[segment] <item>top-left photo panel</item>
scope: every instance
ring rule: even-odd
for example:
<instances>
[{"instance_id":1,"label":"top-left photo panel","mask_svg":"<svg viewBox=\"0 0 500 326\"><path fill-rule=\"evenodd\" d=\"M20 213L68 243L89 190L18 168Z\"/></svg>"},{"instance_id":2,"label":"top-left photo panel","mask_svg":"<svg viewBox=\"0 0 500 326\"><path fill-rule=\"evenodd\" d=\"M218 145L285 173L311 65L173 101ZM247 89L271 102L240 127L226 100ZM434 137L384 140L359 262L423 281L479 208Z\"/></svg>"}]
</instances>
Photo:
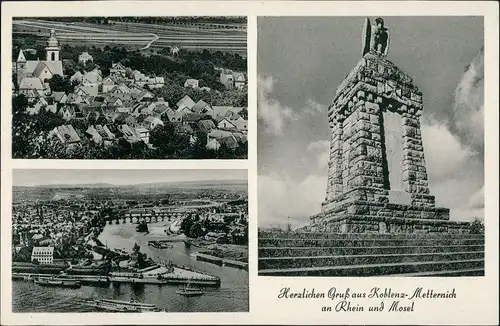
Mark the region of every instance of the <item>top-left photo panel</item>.
<instances>
[{"instance_id":1,"label":"top-left photo panel","mask_svg":"<svg viewBox=\"0 0 500 326\"><path fill-rule=\"evenodd\" d=\"M248 104L247 43L247 17L176 16L172 17L47 17L13 18L12 37L12 159L243 159L247 159Z\"/></svg>"}]
</instances>

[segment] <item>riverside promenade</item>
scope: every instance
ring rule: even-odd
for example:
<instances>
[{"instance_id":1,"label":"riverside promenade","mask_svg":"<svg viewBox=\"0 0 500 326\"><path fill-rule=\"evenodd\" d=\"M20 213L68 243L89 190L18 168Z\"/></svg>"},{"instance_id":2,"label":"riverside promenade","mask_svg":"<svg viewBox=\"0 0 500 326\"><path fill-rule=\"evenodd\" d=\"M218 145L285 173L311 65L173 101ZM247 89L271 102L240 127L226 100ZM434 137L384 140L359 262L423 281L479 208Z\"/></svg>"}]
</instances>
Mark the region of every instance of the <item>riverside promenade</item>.
<instances>
[{"instance_id":1,"label":"riverside promenade","mask_svg":"<svg viewBox=\"0 0 500 326\"><path fill-rule=\"evenodd\" d=\"M214 256L202 253L197 253L194 255L198 261L208 262L219 266L224 266L236 268L246 270L248 270L248 263L238 261Z\"/></svg>"},{"instance_id":2,"label":"riverside promenade","mask_svg":"<svg viewBox=\"0 0 500 326\"><path fill-rule=\"evenodd\" d=\"M77 275L79 274L65 275L67 277L81 281L86 284L97 284L102 285L112 283L129 283L133 284L137 283L148 284L185 284L189 283L195 285L216 287L220 286L220 278L216 276L206 274L202 272L193 270L188 267L184 267L174 266L172 271L168 271L164 266L156 265L147 268L147 271L127 272L112 272L107 275ZM22 280L31 281L40 277L56 276L60 277L63 274L55 273L28 273L12 272L12 280Z\"/></svg>"},{"instance_id":3,"label":"riverside promenade","mask_svg":"<svg viewBox=\"0 0 500 326\"><path fill-rule=\"evenodd\" d=\"M207 286L220 286L220 278L216 276L211 275L198 271L196 271L188 267L173 266L172 270L169 271L165 266L159 265L155 265L142 270L137 271L137 273L110 273L109 278L110 282L123 283L133 283L156 284L185 284L189 283L194 285Z\"/></svg>"}]
</instances>

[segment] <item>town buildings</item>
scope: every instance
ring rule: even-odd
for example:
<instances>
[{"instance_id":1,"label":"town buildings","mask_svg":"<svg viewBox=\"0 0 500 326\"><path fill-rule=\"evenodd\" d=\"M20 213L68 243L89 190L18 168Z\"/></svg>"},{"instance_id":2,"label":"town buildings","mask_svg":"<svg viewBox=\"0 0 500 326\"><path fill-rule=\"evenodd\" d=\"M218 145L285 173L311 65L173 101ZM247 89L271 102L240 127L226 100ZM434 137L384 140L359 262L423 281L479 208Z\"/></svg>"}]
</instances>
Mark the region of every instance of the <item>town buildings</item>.
<instances>
[{"instance_id":1,"label":"town buildings","mask_svg":"<svg viewBox=\"0 0 500 326\"><path fill-rule=\"evenodd\" d=\"M174 105L157 96L153 91L165 87L165 76L150 76L138 70L132 70L120 62L112 64L108 76L104 76L99 67L95 66L89 71L80 70L69 76L65 76L60 58L60 46L53 29L47 42L46 53L47 60L27 61L21 49L14 65L19 87L18 93L26 96L29 102L27 113L34 115L38 114L42 108L58 115L65 120L65 124L56 127L48 134L69 149L85 140L105 146L111 145L123 139L130 143L144 142L148 147L153 148L150 142L152 130L163 127L167 122L173 123L177 133L188 136L191 144L195 143L200 132L206 140L206 149L217 150L224 144L234 150L247 141L247 127L246 114L239 114L247 108L227 106L215 106L200 98L194 99L186 95ZM48 82L56 75L68 79L75 88L70 92L52 91ZM245 87L245 74L227 71L232 79L226 81L228 89ZM187 93L187 88L195 88L195 94L211 89L207 87L199 87L199 79L187 78L184 85ZM83 52L78 58L79 62L85 64L94 60L88 52Z\"/></svg>"},{"instance_id":2,"label":"town buildings","mask_svg":"<svg viewBox=\"0 0 500 326\"><path fill-rule=\"evenodd\" d=\"M220 69L220 76L219 80L226 88L227 89L231 89L235 88L239 89L243 89L247 83L246 77L244 73L240 72L235 72L231 70L225 69Z\"/></svg>"},{"instance_id":3,"label":"town buildings","mask_svg":"<svg viewBox=\"0 0 500 326\"><path fill-rule=\"evenodd\" d=\"M31 256L31 262L36 261L41 264L53 264L54 258L54 247L48 246L46 247L33 247L32 253Z\"/></svg>"},{"instance_id":4,"label":"town buildings","mask_svg":"<svg viewBox=\"0 0 500 326\"><path fill-rule=\"evenodd\" d=\"M93 57L87 52L83 52L79 57L78 59L80 63L82 63L84 66L88 61L93 62Z\"/></svg>"}]
</instances>

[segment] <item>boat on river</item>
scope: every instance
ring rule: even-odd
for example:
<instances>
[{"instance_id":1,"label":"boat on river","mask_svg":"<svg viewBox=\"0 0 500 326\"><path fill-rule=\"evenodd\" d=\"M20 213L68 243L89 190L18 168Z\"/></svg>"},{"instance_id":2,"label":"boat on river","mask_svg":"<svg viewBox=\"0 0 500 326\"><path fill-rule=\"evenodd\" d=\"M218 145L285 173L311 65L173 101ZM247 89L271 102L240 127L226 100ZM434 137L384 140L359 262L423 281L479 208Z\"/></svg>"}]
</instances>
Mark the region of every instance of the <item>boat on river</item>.
<instances>
[{"instance_id":1,"label":"boat on river","mask_svg":"<svg viewBox=\"0 0 500 326\"><path fill-rule=\"evenodd\" d=\"M34 279L34 283L41 286L54 287L75 288L80 288L81 286L81 282L75 279L67 278L62 278L52 277L50 278L40 278Z\"/></svg>"},{"instance_id":2,"label":"boat on river","mask_svg":"<svg viewBox=\"0 0 500 326\"><path fill-rule=\"evenodd\" d=\"M97 308L103 310L107 311L120 312L158 312L162 309L157 308L154 304L142 303L135 300L125 301L120 300L104 299L94 299L96 300L91 300L86 303L89 306Z\"/></svg>"},{"instance_id":3,"label":"boat on river","mask_svg":"<svg viewBox=\"0 0 500 326\"><path fill-rule=\"evenodd\" d=\"M173 247L173 245L169 243L162 241L149 241L148 244L148 246L158 249L172 249Z\"/></svg>"},{"instance_id":4,"label":"boat on river","mask_svg":"<svg viewBox=\"0 0 500 326\"><path fill-rule=\"evenodd\" d=\"M182 287L177 290L176 291L177 294L189 297L198 296L200 296L204 294L206 292L204 292L200 289L195 287L191 287L189 282L183 287Z\"/></svg>"}]
</instances>

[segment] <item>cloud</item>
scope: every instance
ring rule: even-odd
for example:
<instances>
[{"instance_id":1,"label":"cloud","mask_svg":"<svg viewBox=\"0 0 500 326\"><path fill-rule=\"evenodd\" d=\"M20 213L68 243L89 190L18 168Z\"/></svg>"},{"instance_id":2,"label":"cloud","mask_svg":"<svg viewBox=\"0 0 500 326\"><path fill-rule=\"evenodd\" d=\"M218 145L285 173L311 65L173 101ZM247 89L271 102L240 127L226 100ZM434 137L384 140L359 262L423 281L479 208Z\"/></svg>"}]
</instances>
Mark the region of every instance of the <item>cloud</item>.
<instances>
[{"instance_id":1,"label":"cloud","mask_svg":"<svg viewBox=\"0 0 500 326\"><path fill-rule=\"evenodd\" d=\"M328 164L330 157L330 142L327 140L318 140L320 141L311 142L308 146L306 151L310 152L315 155L317 164L317 168L321 169L325 168Z\"/></svg>"},{"instance_id":2,"label":"cloud","mask_svg":"<svg viewBox=\"0 0 500 326\"><path fill-rule=\"evenodd\" d=\"M442 207L446 207L451 209L450 215L452 220L462 221L470 220L474 217L483 218L484 210L484 193L482 180L483 170L482 162L477 153L469 147L461 142L461 139L450 131L450 129L443 124L436 121L429 121L422 124L422 135L426 161L426 166L429 179L429 185L431 193L436 196L436 205Z\"/></svg>"},{"instance_id":3,"label":"cloud","mask_svg":"<svg viewBox=\"0 0 500 326\"><path fill-rule=\"evenodd\" d=\"M435 121L430 124L422 124L422 133L423 143L428 173L430 178L442 179L448 177L452 177L458 173L462 169L464 165L475 153L468 148L463 146L458 138L450 132L446 126Z\"/></svg>"},{"instance_id":4,"label":"cloud","mask_svg":"<svg viewBox=\"0 0 500 326\"><path fill-rule=\"evenodd\" d=\"M305 225L309 223L309 217L314 214L319 212L326 190L326 180L324 177L312 174L298 181L284 175L273 174L265 175L258 175L258 195L259 227L282 226L290 222L293 227Z\"/></svg>"},{"instance_id":5,"label":"cloud","mask_svg":"<svg viewBox=\"0 0 500 326\"><path fill-rule=\"evenodd\" d=\"M310 143L307 148L308 151L321 151L329 148L330 144L331 143L327 140L318 140L320 141L315 141Z\"/></svg>"},{"instance_id":6,"label":"cloud","mask_svg":"<svg viewBox=\"0 0 500 326\"><path fill-rule=\"evenodd\" d=\"M258 76L258 116L264 123L266 132L271 134L278 135L282 134L285 121L290 120L296 120L297 116L289 106L284 106L275 99L270 96L274 88L274 83L277 81L271 76Z\"/></svg>"},{"instance_id":7,"label":"cloud","mask_svg":"<svg viewBox=\"0 0 500 326\"><path fill-rule=\"evenodd\" d=\"M264 76L258 75L258 116L263 122L265 126L264 130L269 134L276 135L282 135L284 127L288 121L298 120L302 117L309 116L318 116L324 114L327 108L325 105L319 103L312 99L308 99L304 106L299 110L297 110L281 103L272 96L277 80L271 76Z\"/></svg>"},{"instance_id":8,"label":"cloud","mask_svg":"<svg viewBox=\"0 0 500 326\"><path fill-rule=\"evenodd\" d=\"M324 105L319 103L312 99L308 99L308 100L304 109L303 110L304 113L316 116L317 115L324 114L326 111L327 107Z\"/></svg>"},{"instance_id":9,"label":"cloud","mask_svg":"<svg viewBox=\"0 0 500 326\"><path fill-rule=\"evenodd\" d=\"M450 216L452 216L451 220L456 221L467 221L469 222L477 218L481 220L484 220L484 208L482 209L466 208L454 208L450 209Z\"/></svg>"},{"instance_id":10,"label":"cloud","mask_svg":"<svg viewBox=\"0 0 500 326\"><path fill-rule=\"evenodd\" d=\"M484 208L485 203L484 192L484 186L481 188L476 192L469 198L468 207L473 208Z\"/></svg>"},{"instance_id":11,"label":"cloud","mask_svg":"<svg viewBox=\"0 0 500 326\"><path fill-rule=\"evenodd\" d=\"M480 53L473 59L471 63L467 66L463 75L455 90L455 103L453 108L454 116L454 121L455 127L463 142L467 145L482 151L484 147L484 51L482 48Z\"/></svg>"}]
</instances>

